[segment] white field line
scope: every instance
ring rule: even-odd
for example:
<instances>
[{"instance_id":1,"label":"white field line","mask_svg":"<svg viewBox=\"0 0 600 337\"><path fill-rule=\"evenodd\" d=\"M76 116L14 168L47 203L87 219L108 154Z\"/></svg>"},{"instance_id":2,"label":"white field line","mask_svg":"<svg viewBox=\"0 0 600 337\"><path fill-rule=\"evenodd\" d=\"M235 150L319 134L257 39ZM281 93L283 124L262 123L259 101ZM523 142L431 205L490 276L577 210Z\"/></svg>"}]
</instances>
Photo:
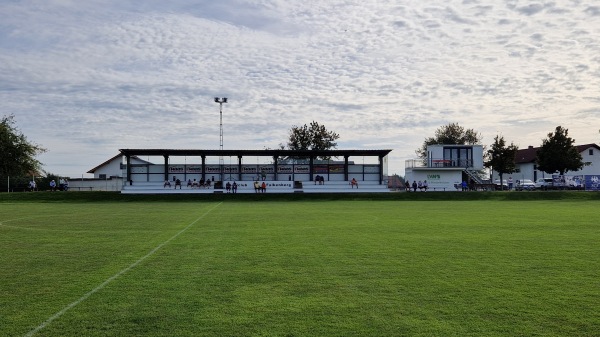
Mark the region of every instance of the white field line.
<instances>
[{"instance_id":1,"label":"white field line","mask_svg":"<svg viewBox=\"0 0 600 337\"><path fill-rule=\"evenodd\" d=\"M111 282L117 278L135 267L171 241L179 236L215 209L221 205L221 202L207 211L187 226L167 240L157 246L148 253L124 269L107 279L102 283L75 301L71 303L59 311L24 336L28 337L32 336L66 313L69 310L84 301L92 295L102 289Z\"/></svg>"}]
</instances>

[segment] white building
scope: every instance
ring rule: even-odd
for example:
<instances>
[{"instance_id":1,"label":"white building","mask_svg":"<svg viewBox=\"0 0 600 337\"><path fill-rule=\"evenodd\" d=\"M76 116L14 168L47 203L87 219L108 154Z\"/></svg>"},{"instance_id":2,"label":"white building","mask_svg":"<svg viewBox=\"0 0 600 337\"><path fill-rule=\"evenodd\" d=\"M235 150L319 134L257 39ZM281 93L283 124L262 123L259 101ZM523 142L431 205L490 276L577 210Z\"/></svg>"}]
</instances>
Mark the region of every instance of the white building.
<instances>
[{"instance_id":1,"label":"white building","mask_svg":"<svg viewBox=\"0 0 600 337\"><path fill-rule=\"evenodd\" d=\"M87 172L93 174L95 178L74 178L69 181L69 189L77 191L122 191L123 182L124 166L122 154L118 154L92 169ZM135 156L131 158L132 163L137 164L151 164Z\"/></svg>"},{"instance_id":2,"label":"white building","mask_svg":"<svg viewBox=\"0 0 600 337\"><path fill-rule=\"evenodd\" d=\"M527 179L535 181L540 178L552 178L553 175L559 174L558 172L548 173L538 170L536 161L537 151L541 148L530 146L526 149L519 149L515 158L516 172L509 174L504 174L502 178L507 179L511 177L515 180ZM585 166L580 171L570 171L565 174L568 175L600 175L600 148L597 144L593 144L578 145L577 148L582 157ZM493 179L499 179L499 174L494 171L493 174Z\"/></svg>"},{"instance_id":3,"label":"white building","mask_svg":"<svg viewBox=\"0 0 600 337\"><path fill-rule=\"evenodd\" d=\"M123 159L123 155L119 153L115 156L111 158L99 165L93 168L87 172L93 174L95 179L105 179L113 177L123 177L125 166ZM147 164L153 165L150 162L143 160L136 156L131 156L131 164L137 165L140 164L146 165Z\"/></svg>"},{"instance_id":4,"label":"white building","mask_svg":"<svg viewBox=\"0 0 600 337\"><path fill-rule=\"evenodd\" d=\"M477 172L484 169L483 160L483 145L454 145L439 144L427 146L427 158L410 160L406 161L405 173L406 175L405 179L410 183L421 181L427 181L429 190L438 191L453 191L457 190L456 185L460 184L464 181L468 182L473 179L476 182L480 182Z\"/></svg>"}]
</instances>

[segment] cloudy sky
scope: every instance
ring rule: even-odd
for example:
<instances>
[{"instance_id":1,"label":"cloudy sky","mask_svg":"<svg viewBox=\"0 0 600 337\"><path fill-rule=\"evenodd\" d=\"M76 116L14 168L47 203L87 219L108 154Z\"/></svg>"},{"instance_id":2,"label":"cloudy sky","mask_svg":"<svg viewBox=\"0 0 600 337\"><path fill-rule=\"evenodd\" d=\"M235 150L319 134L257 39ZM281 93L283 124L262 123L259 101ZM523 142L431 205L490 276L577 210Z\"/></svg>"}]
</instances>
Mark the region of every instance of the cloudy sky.
<instances>
[{"instance_id":1,"label":"cloudy sky","mask_svg":"<svg viewBox=\"0 0 600 337\"><path fill-rule=\"evenodd\" d=\"M0 0L0 115L14 114L18 127L30 140L49 149L40 158L47 172L77 177L116 154L120 148L219 148L219 107L212 97L229 97L223 115L225 149L272 149L285 142L291 126L307 124L314 120L340 134L338 149L391 149L389 173L404 174L404 161L415 157L415 150L439 127L453 122L480 132L487 146L498 133L521 147L537 146L558 124L568 129L577 144L600 142L600 3L596 0L525 1L521 0L249 0L143 0Z\"/></svg>"}]
</instances>

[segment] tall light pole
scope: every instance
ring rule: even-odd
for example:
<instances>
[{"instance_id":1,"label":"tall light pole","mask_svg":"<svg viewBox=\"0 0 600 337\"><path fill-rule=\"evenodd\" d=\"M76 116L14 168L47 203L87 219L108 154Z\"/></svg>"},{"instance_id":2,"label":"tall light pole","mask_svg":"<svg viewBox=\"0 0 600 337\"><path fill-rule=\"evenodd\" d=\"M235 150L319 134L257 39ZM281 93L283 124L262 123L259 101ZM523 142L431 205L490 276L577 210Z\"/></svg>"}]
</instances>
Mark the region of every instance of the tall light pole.
<instances>
[{"instance_id":1,"label":"tall light pole","mask_svg":"<svg viewBox=\"0 0 600 337\"><path fill-rule=\"evenodd\" d=\"M220 147L221 153L219 159L220 170L221 176L221 180L223 180L224 159L222 154L223 148L223 130L222 113L222 109L223 103L227 103L227 99L226 97L220 98L215 96L214 101L220 105Z\"/></svg>"}]
</instances>

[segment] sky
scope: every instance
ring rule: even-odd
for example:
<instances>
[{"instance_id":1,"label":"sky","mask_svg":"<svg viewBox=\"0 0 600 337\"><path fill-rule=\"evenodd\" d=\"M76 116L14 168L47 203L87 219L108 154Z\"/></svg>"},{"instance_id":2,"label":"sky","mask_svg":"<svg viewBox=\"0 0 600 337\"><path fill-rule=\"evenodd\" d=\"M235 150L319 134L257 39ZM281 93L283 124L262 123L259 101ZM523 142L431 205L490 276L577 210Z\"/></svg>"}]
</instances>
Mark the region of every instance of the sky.
<instances>
[{"instance_id":1,"label":"sky","mask_svg":"<svg viewBox=\"0 0 600 337\"><path fill-rule=\"evenodd\" d=\"M14 115L17 127L29 140L48 149L39 158L47 172L76 178L127 148L219 149L219 107L213 97L228 97L228 103L223 105L223 149L254 149L275 148L286 142L291 128L315 121L340 135L337 149L391 149L387 173L404 175L405 160L416 158L415 150L440 127L453 122L481 133L483 145L490 146L497 134L522 148L539 145L560 124L578 144L600 143L600 3L596 0L523 1L519 0L250 0L143 0L0 0L0 116Z\"/></svg>"}]
</instances>

